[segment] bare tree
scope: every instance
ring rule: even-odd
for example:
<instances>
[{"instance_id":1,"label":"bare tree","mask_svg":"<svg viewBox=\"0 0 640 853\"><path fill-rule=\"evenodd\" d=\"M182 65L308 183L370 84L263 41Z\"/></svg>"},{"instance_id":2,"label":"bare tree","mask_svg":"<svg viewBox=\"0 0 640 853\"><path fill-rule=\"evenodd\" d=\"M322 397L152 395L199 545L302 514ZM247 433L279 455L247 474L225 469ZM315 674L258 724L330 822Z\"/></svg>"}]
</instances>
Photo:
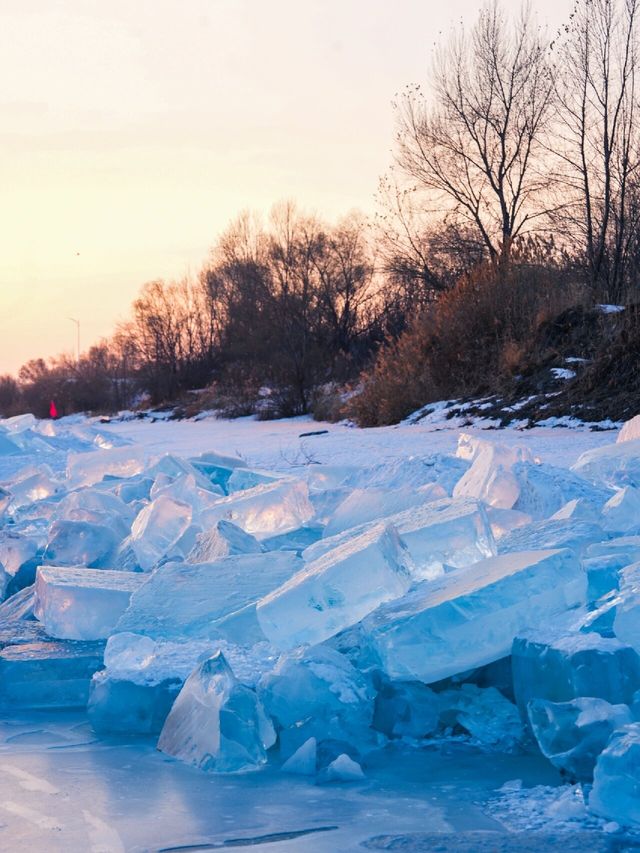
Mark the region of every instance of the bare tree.
<instances>
[{"instance_id":1,"label":"bare tree","mask_svg":"<svg viewBox=\"0 0 640 853\"><path fill-rule=\"evenodd\" d=\"M508 261L513 241L543 215L548 182L540 166L541 141L549 118L553 92L546 40L535 26L527 5L513 25L508 21L497 3L484 7L470 36L462 27L436 55L432 99L425 98L419 86L409 88L398 104L397 163L418 189L427 191L431 207L438 203L451 223L472 226L495 264Z\"/></svg>"},{"instance_id":2,"label":"bare tree","mask_svg":"<svg viewBox=\"0 0 640 853\"><path fill-rule=\"evenodd\" d=\"M556 134L553 147L562 164L557 173L557 187L564 200L554 220L564 233L572 236L583 249L589 278L594 289L613 299L620 299L624 292L628 257L639 223L637 171L640 160L640 138L636 129L637 111L636 79L638 70L637 20L639 8L638 0L577 0L563 39L559 42L556 77L559 108Z\"/></svg>"}]
</instances>

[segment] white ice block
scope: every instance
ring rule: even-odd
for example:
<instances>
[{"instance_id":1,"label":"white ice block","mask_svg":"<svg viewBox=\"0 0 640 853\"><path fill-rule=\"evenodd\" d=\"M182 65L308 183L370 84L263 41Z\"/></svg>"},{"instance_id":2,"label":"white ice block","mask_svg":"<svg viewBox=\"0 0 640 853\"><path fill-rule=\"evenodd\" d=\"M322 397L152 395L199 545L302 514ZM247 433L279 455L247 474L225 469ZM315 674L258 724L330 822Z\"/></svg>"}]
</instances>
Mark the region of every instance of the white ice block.
<instances>
[{"instance_id":1,"label":"white ice block","mask_svg":"<svg viewBox=\"0 0 640 853\"><path fill-rule=\"evenodd\" d=\"M107 476L121 478L128 478L140 473L144 469L145 459L144 448L134 445L85 453L69 453L67 464L67 477L73 487L90 486L101 481Z\"/></svg>"},{"instance_id":2,"label":"white ice block","mask_svg":"<svg viewBox=\"0 0 640 853\"><path fill-rule=\"evenodd\" d=\"M218 653L198 666L186 681L171 710L162 730L158 743L159 750L206 771L227 773L254 770L266 763L266 750L275 743L275 731L263 711L254 691L238 682L222 653Z\"/></svg>"},{"instance_id":3,"label":"white ice block","mask_svg":"<svg viewBox=\"0 0 640 853\"><path fill-rule=\"evenodd\" d=\"M132 526L130 544L141 568L145 571L150 571L177 543L191 525L193 512L191 506L173 499L167 495L161 495L141 510Z\"/></svg>"},{"instance_id":4,"label":"white ice block","mask_svg":"<svg viewBox=\"0 0 640 853\"><path fill-rule=\"evenodd\" d=\"M34 614L43 624L48 634L54 638L80 640L94 640L108 637L113 631L118 620L126 608L133 592L141 587L146 579L143 575L117 571L62 567L43 566L38 569L36 577Z\"/></svg>"},{"instance_id":5,"label":"white ice block","mask_svg":"<svg viewBox=\"0 0 640 853\"><path fill-rule=\"evenodd\" d=\"M607 445L587 451L581 455L573 466L571 470L599 486L622 487L630 485L640 489L640 439L636 438L625 442Z\"/></svg>"},{"instance_id":6,"label":"white ice block","mask_svg":"<svg viewBox=\"0 0 640 853\"><path fill-rule=\"evenodd\" d=\"M217 636L215 622L255 601L281 585L302 567L302 561L292 552L271 553L229 556L212 563L193 564L185 563L166 563L149 576L147 582L133 596L129 607L118 624L118 630L144 634L157 638L173 639L187 637L204 638Z\"/></svg>"},{"instance_id":7,"label":"white ice block","mask_svg":"<svg viewBox=\"0 0 640 853\"><path fill-rule=\"evenodd\" d=\"M513 467L517 462L532 461L531 453L525 448L513 448L500 444L496 444L479 439L464 442L461 449L472 462L471 466L454 487L453 497L470 497L482 500L490 506L511 510L517 502L520 492L520 486L517 478L513 471Z\"/></svg>"},{"instance_id":8,"label":"white ice block","mask_svg":"<svg viewBox=\"0 0 640 853\"><path fill-rule=\"evenodd\" d=\"M112 564L111 559L120 541L112 526L77 520L58 520L51 525L44 553L43 562L50 565L67 566L83 566L93 568L105 568Z\"/></svg>"},{"instance_id":9,"label":"white ice block","mask_svg":"<svg viewBox=\"0 0 640 853\"><path fill-rule=\"evenodd\" d=\"M626 486L616 492L606 503L602 508L603 528L610 533L632 534L640 531L640 490L630 486Z\"/></svg>"},{"instance_id":10,"label":"white ice block","mask_svg":"<svg viewBox=\"0 0 640 853\"><path fill-rule=\"evenodd\" d=\"M297 530L313 517L314 510L308 496L308 488L305 482L288 479L284 479L271 483L262 485L219 499L215 505L201 513L201 522L203 529L211 528L219 521L224 519L232 522L260 540Z\"/></svg>"},{"instance_id":11,"label":"white ice block","mask_svg":"<svg viewBox=\"0 0 640 853\"><path fill-rule=\"evenodd\" d=\"M212 562L227 556L243 554L261 553L263 548L257 540L232 522L221 520L212 528L201 533L197 537L195 545L186 558L186 562L193 563Z\"/></svg>"},{"instance_id":12,"label":"white ice block","mask_svg":"<svg viewBox=\"0 0 640 853\"><path fill-rule=\"evenodd\" d=\"M380 524L353 538L309 564L286 583L258 602L257 610L258 619L265 636L279 649L291 649L298 645L319 643L360 620L383 602L399 597L409 588L411 582L410 563L406 549L393 527Z\"/></svg>"},{"instance_id":13,"label":"white ice block","mask_svg":"<svg viewBox=\"0 0 640 853\"><path fill-rule=\"evenodd\" d=\"M429 683L484 665L509 655L514 637L527 626L535 627L551 623L568 609L584 604L586 597L586 577L576 557L566 549L503 555L485 560L432 581L421 583L401 599L381 606L362 622L363 636L379 659L383 670L393 679L407 680L414 679Z\"/></svg>"}]
</instances>

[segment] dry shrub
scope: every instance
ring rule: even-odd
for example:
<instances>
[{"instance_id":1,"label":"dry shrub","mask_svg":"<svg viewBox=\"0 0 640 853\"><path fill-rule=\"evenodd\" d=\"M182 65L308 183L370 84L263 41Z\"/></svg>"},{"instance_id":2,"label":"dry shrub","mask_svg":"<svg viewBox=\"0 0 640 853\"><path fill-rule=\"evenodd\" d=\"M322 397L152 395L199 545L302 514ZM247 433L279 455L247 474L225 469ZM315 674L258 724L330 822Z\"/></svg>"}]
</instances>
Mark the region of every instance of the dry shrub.
<instances>
[{"instance_id":1,"label":"dry shrub","mask_svg":"<svg viewBox=\"0 0 640 853\"><path fill-rule=\"evenodd\" d=\"M502 381L516 369L531 346L538 326L581 299L578 289L569 285L564 274L553 267L521 262L502 274L489 265L484 265L462 279L410 325L398 339L382 348L371 370L364 374L362 391L349 402L348 413L359 425L375 426L395 423L422 406L439 399L497 392Z\"/></svg>"}]
</instances>

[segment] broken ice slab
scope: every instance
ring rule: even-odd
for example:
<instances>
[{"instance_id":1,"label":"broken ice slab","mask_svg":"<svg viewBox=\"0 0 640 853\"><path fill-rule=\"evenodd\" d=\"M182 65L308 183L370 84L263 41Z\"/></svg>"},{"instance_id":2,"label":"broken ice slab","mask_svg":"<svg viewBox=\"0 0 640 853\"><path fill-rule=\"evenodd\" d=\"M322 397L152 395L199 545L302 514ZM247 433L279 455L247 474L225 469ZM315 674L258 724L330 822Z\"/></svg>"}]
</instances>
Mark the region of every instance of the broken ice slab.
<instances>
[{"instance_id":1,"label":"broken ice slab","mask_svg":"<svg viewBox=\"0 0 640 853\"><path fill-rule=\"evenodd\" d=\"M220 487L226 495L228 493L228 482L233 472L237 469L242 469L247 467L247 463L239 457L220 454L213 452L206 452L197 457L191 458L188 460L190 464L206 477L212 484Z\"/></svg>"},{"instance_id":2,"label":"broken ice slab","mask_svg":"<svg viewBox=\"0 0 640 853\"><path fill-rule=\"evenodd\" d=\"M118 571L63 567L43 566L38 569L36 577L34 614L42 622L50 636L63 639L94 640L108 637L113 631L120 617L126 609L133 592L141 587L146 579L144 575Z\"/></svg>"},{"instance_id":3,"label":"broken ice slab","mask_svg":"<svg viewBox=\"0 0 640 853\"><path fill-rule=\"evenodd\" d=\"M419 680L428 684L492 662L509 655L514 637L525 628L551 624L568 610L584 604L586 596L586 578L576 557L568 550L547 550L503 555L478 562L471 566L420 584L400 599L381 606L362 622L363 641L378 659L382 670L393 680Z\"/></svg>"},{"instance_id":4,"label":"broken ice slab","mask_svg":"<svg viewBox=\"0 0 640 853\"><path fill-rule=\"evenodd\" d=\"M321 645L297 650L280 658L273 669L263 675L258 684L257 694L265 710L272 719L278 729L299 728L310 721L314 724L314 730L319 740L330 729L334 738L338 736L351 742L367 734L373 716L373 692L362 673L355 669L346 657L333 649ZM309 735L308 726L305 732L305 740Z\"/></svg>"},{"instance_id":5,"label":"broken ice slab","mask_svg":"<svg viewBox=\"0 0 640 853\"><path fill-rule=\"evenodd\" d=\"M616 443L620 443L633 440L640 439L640 416L636 414L636 416L625 422L617 436Z\"/></svg>"},{"instance_id":6,"label":"broken ice slab","mask_svg":"<svg viewBox=\"0 0 640 853\"><path fill-rule=\"evenodd\" d=\"M437 693L440 712L440 727L444 730L458 726L464 730L478 742L489 746L498 747L503 751L516 751L520 749L524 740L524 730L518 708L499 691L493 687L481 688L471 683L467 683Z\"/></svg>"},{"instance_id":7,"label":"broken ice slab","mask_svg":"<svg viewBox=\"0 0 640 853\"><path fill-rule=\"evenodd\" d=\"M572 780L591 783L597 758L606 746L612 734L616 729L633 722L631 711L626 704L612 705L605 700L591 697L581 697L568 702L556 703L541 699L532 699L528 705L528 714L533 733L543 754Z\"/></svg>"},{"instance_id":8,"label":"broken ice slab","mask_svg":"<svg viewBox=\"0 0 640 853\"><path fill-rule=\"evenodd\" d=\"M498 553L504 554L544 548L561 549L570 549L580 557L593 543L600 542L608 537L605 531L597 524L585 521L570 520L543 520L514 530L499 540L498 545Z\"/></svg>"},{"instance_id":9,"label":"broken ice slab","mask_svg":"<svg viewBox=\"0 0 640 853\"><path fill-rule=\"evenodd\" d=\"M0 650L0 707L5 714L30 709L80 708L86 705L91 677L102 665L104 643L57 641L48 640L10 645Z\"/></svg>"},{"instance_id":10,"label":"broken ice slab","mask_svg":"<svg viewBox=\"0 0 640 853\"><path fill-rule=\"evenodd\" d=\"M600 512L594 505L584 498L577 498L567 502L549 517L552 520L570 520L579 521L598 522L600 516Z\"/></svg>"},{"instance_id":11,"label":"broken ice slab","mask_svg":"<svg viewBox=\"0 0 640 853\"><path fill-rule=\"evenodd\" d=\"M8 436L5 430L0 430L0 456L13 456L22 453L22 449Z\"/></svg>"},{"instance_id":12,"label":"broken ice slab","mask_svg":"<svg viewBox=\"0 0 640 853\"><path fill-rule=\"evenodd\" d=\"M278 551L283 550L294 551L300 555L307 549L322 538L322 528L314 526L311 523L291 532L268 538L261 540L262 549L266 551Z\"/></svg>"},{"instance_id":13,"label":"broken ice slab","mask_svg":"<svg viewBox=\"0 0 640 853\"><path fill-rule=\"evenodd\" d=\"M137 475L143 470L145 462L145 453L144 448L134 445L83 453L69 453L67 465L67 478L73 488L92 485L101 481L107 477L125 479Z\"/></svg>"},{"instance_id":14,"label":"broken ice slab","mask_svg":"<svg viewBox=\"0 0 640 853\"><path fill-rule=\"evenodd\" d=\"M628 564L640 561L640 536L626 536L611 539L598 543L594 543L587 548L586 555L588 557L608 556L613 554L620 555L625 555Z\"/></svg>"},{"instance_id":15,"label":"broken ice slab","mask_svg":"<svg viewBox=\"0 0 640 853\"><path fill-rule=\"evenodd\" d=\"M118 623L118 631L128 631L160 638L198 637L203 638L217 636L215 621L240 609L277 588L302 567L302 560L290 552L271 553L228 556L212 563L193 564L181 563L168 563L157 569L133 595L129 606Z\"/></svg>"},{"instance_id":16,"label":"broken ice slab","mask_svg":"<svg viewBox=\"0 0 640 853\"><path fill-rule=\"evenodd\" d=\"M114 490L114 494L121 499L124 503L129 504L139 501L145 501L149 499L150 492L154 482L152 478L139 475L135 477L117 484Z\"/></svg>"},{"instance_id":17,"label":"broken ice slab","mask_svg":"<svg viewBox=\"0 0 640 853\"><path fill-rule=\"evenodd\" d=\"M85 488L69 493L59 502L56 514L56 518L60 520L82 521L109 526L120 539L128 534L135 516L133 509L114 493L97 488Z\"/></svg>"},{"instance_id":18,"label":"broken ice slab","mask_svg":"<svg viewBox=\"0 0 640 853\"><path fill-rule=\"evenodd\" d=\"M414 580L431 579L441 574L445 566L457 568L467 566L497 553L486 510L478 501L470 499L459 500L443 499L424 504L386 518L384 523L391 524L396 528L407 548L413 563L412 572ZM370 524L320 541L305 551L303 556L306 561L318 559L327 552L349 541L354 536L372 528Z\"/></svg>"},{"instance_id":19,"label":"broken ice slab","mask_svg":"<svg viewBox=\"0 0 640 853\"><path fill-rule=\"evenodd\" d=\"M28 469L22 476L11 481L9 489L11 495L10 508L12 512L21 507L37 501L45 499L54 495L60 491L62 487L53 477L52 471L45 466L40 466L38 470Z\"/></svg>"},{"instance_id":20,"label":"broken ice slab","mask_svg":"<svg viewBox=\"0 0 640 853\"><path fill-rule=\"evenodd\" d=\"M214 772L240 772L257 769L266 763L266 750L275 743L276 735L254 692L238 682L222 653L218 653L198 666L186 681L165 722L158 743L158 750L204 770Z\"/></svg>"},{"instance_id":21,"label":"broken ice slab","mask_svg":"<svg viewBox=\"0 0 640 853\"><path fill-rule=\"evenodd\" d=\"M530 515L516 510L512 510L489 507L487 510L487 515L493 536L496 541L502 538L513 530L526 526L532 523L532 519Z\"/></svg>"},{"instance_id":22,"label":"broken ice slab","mask_svg":"<svg viewBox=\"0 0 640 853\"><path fill-rule=\"evenodd\" d=\"M101 568L110 565L121 539L111 526L84 521L63 520L54 521L49 530L49 536L44 549L43 563L60 566L85 566L91 568Z\"/></svg>"},{"instance_id":23,"label":"broken ice slab","mask_svg":"<svg viewBox=\"0 0 640 853\"><path fill-rule=\"evenodd\" d=\"M133 523L130 537L128 541L142 570L148 572L161 561L178 542L191 525L193 514L192 506L176 500L167 495L161 495L142 509Z\"/></svg>"},{"instance_id":24,"label":"broken ice slab","mask_svg":"<svg viewBox=\"0 0 640 853\"><path fill-rule=\"evenodd\" d=\"M517 462L533 461L530 451L525 448L513 448L479 439L475 439L471 449L472 457L472 465L454 486L453 497L464 498L475 498L481 500L490 506L506 509L513 509L520 494L520 487L518 479L512 469ZM462 441L466 436L461 436Z\"/></svg>"},{"instance_id":25,"label":"broken ice slab","mask_svg":"<svg viewBox=\"0 0 640 853\"><path fill-rule=\"evenodd\" d=\"M171 483L190 478L195 487L211 494L223 494L223 490L211 482L209 478L201 472L187 460L171 454L164 454L153 461L145 470L145 475L154 479L156 489L161 488Z\"/></svg>"},{"instance_id":26,"label":"broken ice slab","mask_svg":"<svg viewBox=\"0 0 640 853\"><path fill-rule=\"evenodd\" d=\"M230 495L237 492L248 490L261 485L272 483L283 478L282 475L275 474L272 472L246 468L238 468L232 472L227 482L227 490Z\"/></svg>"},{"instance_id":27,"label":"broken ice slab","mask_svg":"<svg viewBox=\"0 0 640 853\"><path fill-rule=\"evenodd\" d=\"M630 486L627 486L618 490L605 504L602 508L602 526L608 533L631 534L640 531L640 490Z\"/></svg>"},{"instance_id":28,"label":"broken ice slab","mask_svg":"<svg viewBox=\"0 0 640 853\"><path fill-rule=\"evenodd\" d=\"M406 592L411 583L410 560L405 547L394 527L383 524L378 524L352 538L307 565L288 581L259 601L257 607L258 620L267 639L277 648L286 650L302 644L313 644L321 642L359 621L383 602L396 598Z\"/></svg>"},{"instance_id":29,"label":"broken ice slab","mask_svg":"<svg viewBox=\"0 0 640 853\"><path fill-rule=\"evenodd\" d=\"M32 582L35 576L35 570L41 554L41 537L21 534L8 531L0 533L0 600Z\"/></svg>"},{"instance_id":30,"label":"broken ice slab","mask_svg":"<svg viewBox=\"0 0 640 853\"><path fill-rule=\"evenodd\" d=\"M196 539L196 543L187 556L186 562L193 563L213 562L224 557L232 555L254 553L261 553L264 547L251 535L229 521L221 520L214 527L200 533Z\"/></svg>"},{"instance_id":31,"label":"broken ice slab","mask_svg":"<svg viewBox=\"0 0 640 853\"><path fill-rule=\"evenodd\" d=\"M35 598L35 589L33 584L25 587L12 595L0 604L0 624L5 621L28 620L34 619L33 613L33 609Z\"/></svg>"},{"instance_id":32,"label":"broken ice slab","mask_svg":"<svg viewBox=\"0 0 640 853\"><path fill-rule=\"evenodd\" d=\"M372 727L390 738L408 737L414 739L422 739L436 732L439 725L441 705L437 694L426 685L418 681L385 682L378 685L375 701L375 706Z\"/></svg>"},{"instance_id":33,"label":"broken ice slab","mask_svg":"<svg viewBox=\"0 0 640 853\"><path fill-rule=\"evenodd\" d=\"M618 553L607 556L583 558L582 563L588 579L588 598L590 602L595 602L608 593L619 588L621 570L630 565L625 553Z\"/></svg>"},{"instance_id":34,"label":"broken ice slab","mask_svg":"<svg viewBox=\"0 0 640 853\"><path fill-rule=\"evenodd\" d=\"M50 642L51 638L47 634L43 626L34 619L30 619L14 618L13 614L0 613L0 648L21 644L39 642Z\"/></svg>"},{"instance_id":35,"label":"broken ice slab","mask_svg":"<svg viewBox=\"0 0 640 853\"><path fill-rule=\"evenodd\" d=\"M567 702L583 695L603 699L612 704L630 704L636 690L640 689L640 657L632 648L614 638L605 638L596 633L581 633L575 630L566 635L554 636L553 621L549 620L549 631L515 637L512 653L512 668L515 697L522 715L526 719L528 703L533 699L543 699L555 702Z\"/></svg>"},{"instance_id":36,"label":"broken ice slab","mask_svg":"<svg viewBox=\"0 0 640 853\"><path fill-rule=\"evenodd\" d=\"M203 529L211 528L222 519L229 520L260 540L294 531L301 527L313 517L314 510L308 496L308 488L305 482L289 479L285 479L260 486L219 499L215 505L201 513L201 522Z\"/></svg>"},{"instance_id":37,"label":"broken ice slab","mask_svg":"<svg viewBox=\"0 0 640 853\"><path fill-rule=\"evenodd\" d=\"M579 501L586 517L586 507L590 509L592 514L597 515L605 503L612 495L612 490L595 484L564 468L556 467L545 463L519 462L513 466L513 473L517 480L519 488L519 496L513 508L529 514L536 520L544 519L557 512L570 501Z\"/></svg>"},{"instance_id":38,"label":"broken ice slab","mask_svg":"<svg viewBox=\"0 0 640 853\"><path fill-rule=\"evenodd\" d=\"M103 670L94 675L91 681L87 707L88 716L95 731L99 733L122 733L130 735L147 735L160 733L173 704L182 686L183 681L176 678L167 679L156 684L138 684L131 681L113 679Z\"/></svg>"},{"instance_id":39,"label":"broken ice slab","mask_svg":"<svg viewBox=\"0 0 640 853\"><path fill-rule=\"evenodd\" d=\"M633 723L614 733L607 746L598 758L594 773L594 782L589 798L589 809L596 814L624 826L640 827L640 798L638 794L640 787L640 723Z\"/></svg>"},{"instance_id":40,"label":"broken ice slab","mask_svg":"<svg viewBox=\"0 0 640 853\"><path fill-rule=\"evenodd\" d=\"M640 488L640 438L619 443L607 445L584 452L572 467L571 470L599 486L616 487L620 488L628 485Z\"/></svg>"},{"instance_id":41,"label":"broken ice slab","mask_svg":"<svg viewBox=\"0 0 640 853\"><path fill-rule=\"evenodd\" d=\"M445 490L437 484L429 484L418 489L406 487L398 489L355 489L341 502L329 519L324 531L324 537L331 537L358 526L385 518L426 503L447 497Z\"/></svg>"},{"instance_id":42,"label":"broken ice slab","mask_svg":"<svg viewBox=\"0 0 640 853\"><path fill-rule=\"evenodd\" d=\"M640 562L624 568L619 575L619 591L611 603L615 609L613 628L615 635L624 642L630 644L640 655Z\"/></svg>"}]
</instances>

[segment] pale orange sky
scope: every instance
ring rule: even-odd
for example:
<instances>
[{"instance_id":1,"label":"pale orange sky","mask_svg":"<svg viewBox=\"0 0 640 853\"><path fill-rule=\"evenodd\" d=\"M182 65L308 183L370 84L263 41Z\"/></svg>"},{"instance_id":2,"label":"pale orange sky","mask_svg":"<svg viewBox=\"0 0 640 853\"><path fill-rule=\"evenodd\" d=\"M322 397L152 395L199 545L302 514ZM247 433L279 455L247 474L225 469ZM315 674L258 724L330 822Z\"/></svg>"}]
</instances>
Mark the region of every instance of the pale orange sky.
<instances>
[{"instance_id":1,"label":"pale orange sky","mask_svg":"<svg viewBox=\"0 0 640 853\"><path fill-rule=\"evenodd\" d=\"M199 269L218 233L245 207L265 212L279 199L293 198L303 207L333 219L355 207L372 213L377 182L390 163L393 134L392 98L406 83L427 81L433 43L459 19L472 20L480 4L462 0L171 0L0 0L0 193L0 373L16 371L27 359L74 349L75 329L68 316L80 318L83 348L111 331L145 280L177 277ZM533 6L554 27L566 17L572 0L540 0Z\"/></svg>"}]
</instances>

